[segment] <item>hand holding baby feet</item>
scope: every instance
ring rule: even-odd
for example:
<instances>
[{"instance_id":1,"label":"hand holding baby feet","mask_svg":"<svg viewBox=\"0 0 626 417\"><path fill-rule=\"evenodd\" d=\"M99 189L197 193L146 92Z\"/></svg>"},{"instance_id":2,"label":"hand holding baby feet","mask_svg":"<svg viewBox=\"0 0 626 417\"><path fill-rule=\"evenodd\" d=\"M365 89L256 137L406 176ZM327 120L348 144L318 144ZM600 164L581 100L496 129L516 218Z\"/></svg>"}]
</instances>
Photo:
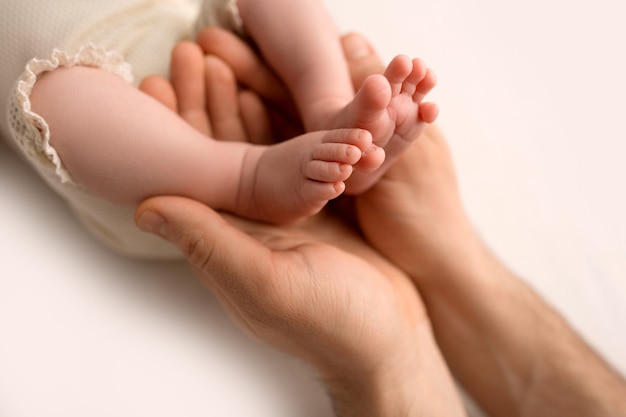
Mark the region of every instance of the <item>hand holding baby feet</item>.
<instances>
[{"instance_id":1,"label":"hand holding baby feet","mask_svg":"<svg viewBox=\"0 0 626 417\"><path fill-rule=\"evenodd\" d=\"M384 162L384 152L372 143L372 137L369 132L361 129L336 129L334 130L308 133L278 144L267 147L250 147L244 161L238 195L234 205L234 212L243 216L279 224L290 223L317 213L325 206L328 201L337 197L345 191L345 182L353 173L353 167L357 162L371 170L376 170Z\"/></svg>"}]
</instances>

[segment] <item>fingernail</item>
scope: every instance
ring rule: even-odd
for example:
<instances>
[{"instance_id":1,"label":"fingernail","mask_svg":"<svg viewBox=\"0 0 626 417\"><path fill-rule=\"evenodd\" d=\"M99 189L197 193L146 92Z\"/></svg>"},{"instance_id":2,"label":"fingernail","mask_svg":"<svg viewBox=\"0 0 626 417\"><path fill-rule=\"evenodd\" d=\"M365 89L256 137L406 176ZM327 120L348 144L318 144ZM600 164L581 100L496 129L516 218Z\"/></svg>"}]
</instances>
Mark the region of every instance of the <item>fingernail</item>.
<instances>
[{"instance_id":1,"label":"fingernail","mask_svg":"<svg viewBox=\"0 0 626 417\"><path fill-rule=\"evenodd\" d=\"M366 56L370 55L370 46L360 35L354 34L349 36L344 39L344 47L346 58L350 60L354 60L366 57Z\"/></svg>"},{"instance_id":2,"label":"fingernail","mask_svg":"<svg viewBox=\"0 0 626 417\"><path fill-rule=\"evenodd\" d=\"M139 217L137 221L137 225L141 230L164 237L166 236L167 222L165 218L161 215L153 211L146 211Z\"/></svg>"}]
</instances>

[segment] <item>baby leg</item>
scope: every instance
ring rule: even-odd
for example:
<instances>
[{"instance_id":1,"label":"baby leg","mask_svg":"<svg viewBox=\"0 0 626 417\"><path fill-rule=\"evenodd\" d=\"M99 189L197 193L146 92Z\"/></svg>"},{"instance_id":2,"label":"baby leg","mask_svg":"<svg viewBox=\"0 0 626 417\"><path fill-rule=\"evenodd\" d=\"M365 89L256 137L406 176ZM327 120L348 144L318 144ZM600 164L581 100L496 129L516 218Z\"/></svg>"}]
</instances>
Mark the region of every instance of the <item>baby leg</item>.
<instances>
[{"instance_id":1,"label":"baby leg","mask_svg":"<svg viewBox=\"0 0 626 417\"><path fill-rule=\"evenodd\" d=\"M366 159L382 163L382 152L376 152L369 132L356 129L349 129L312 133L269 147L233 142L219 142L205 136L164 106L131 86L117 76L98 69L77 66L55 70L44 75L35 85L32 95L33 110L43 117L50 127L50 141L57 151L73 180L93 193L118 204L134 206L146 198L157 195L180 195L196 199L216 209L227 210L243 216L274 222L290 222L319 211L328 201L344 191L344 181L352 174L352 165L361 160L364 152L371 151Z\"/></svg>"},{"instance_id":2,"label":"baby leg","mask_svg":"<svg viewBox=\"0 0 626 417\"><path fill-rule=\"evenodd\" d=\"M200 133L167 108L112 73L93 68L75 66L67 68L60 68L43 75L34 86L31 98L33 110L48 123L51 142L73 180L93 193L121 205L134 206L150 196L170 194L190 197L217 208L227 204L238 188L241 166L247 144L221 144Z\"/></svg>"},{"instance_id":3,"label":"baby leg","mask_svg":"<svg viewBox=\"0 0 626 417\"><path fill-rule=\"evenodd\" d=\"M332 124L331 119L354 97L354 91L340 42L340 34L331 16L322 0L295 1L291 0L237 0L238 9L245 30L261 53L264 59L284 83L293 97L307 132L354 126Z\"/></svg>"},{"instance_id":4,"label":"baby leg","mask_svg":"<svg viewBox=\"0 0 626 417\"><path fill-rule=\"evenodd\" d=\"M382 163L384 156L379 147L372 147L371 133L360 129L339 129L309 133L269 147L256 147L250 148L244 161L240 188L234 211L245 216L276 223L288 223L316 213L322 209L328 201L340 195L345 189L344 183L353 172L353 165L360 161L364 152L374 168Z\"/></svg>"}]
</instances>

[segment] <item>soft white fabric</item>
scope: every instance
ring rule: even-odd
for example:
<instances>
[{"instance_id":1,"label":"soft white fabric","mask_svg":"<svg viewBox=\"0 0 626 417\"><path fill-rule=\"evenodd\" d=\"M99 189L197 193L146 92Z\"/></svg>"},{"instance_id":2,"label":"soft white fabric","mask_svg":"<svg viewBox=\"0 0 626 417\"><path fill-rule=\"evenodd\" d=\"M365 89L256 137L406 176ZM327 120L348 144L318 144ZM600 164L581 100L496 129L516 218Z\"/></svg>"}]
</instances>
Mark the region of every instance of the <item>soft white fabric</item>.
<instances>
[{"instance_id":1,"label":"soft white fabric","mask_svg":"<svg viewBox=\"0 0 626 417\"><path fill-rule=\"evenodd\" d=\"M0 113L7 116L0 120L0 135L19 151L41 176L68 204L87 229L113 249L125 255L143 258L180 258L177 250L168 244L135 228L133 221L133 208L115 205L89 192L72 181L57 153L49 142L49 129L44 119L31 111L30 94L39 76L61 66L85 65L99 68L117 74L130 83L135 83L150 74L167 75L171 48L180 40L191 37L196 29L209 24L218 24L234 29L239 23L234 0L205 0L202 5L190 0L108 0L81 2L65 0L46 2L31 0L22 0L0 3L0 25L3 29L4 40L0 45L0 104Z\"/></svg>"}]
</instances>

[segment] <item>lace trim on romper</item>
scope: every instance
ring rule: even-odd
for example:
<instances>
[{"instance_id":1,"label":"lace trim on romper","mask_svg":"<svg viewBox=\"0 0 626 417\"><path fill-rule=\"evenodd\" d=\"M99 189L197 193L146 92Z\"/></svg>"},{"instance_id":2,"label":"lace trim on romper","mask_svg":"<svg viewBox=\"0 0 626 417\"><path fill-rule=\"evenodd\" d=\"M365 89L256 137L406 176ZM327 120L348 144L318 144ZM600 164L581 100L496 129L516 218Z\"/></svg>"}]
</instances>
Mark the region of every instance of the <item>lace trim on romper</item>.
<instances>
[{"instance_id":1,"label":"lace trim on romper","mask_svg":"<svg viewBox=\"0 0 626 417\"><path fill-rule=\"evenodd\" d=\"M14 87L14 92L11 96L9 106L9 123L15 143L25 157L38 166L46 159L53 165L55 173L63 182L73 182L70 175L64 167L58 154L50 142L50 132L46 121L39 115L32 111L30 97L35 84L40 76L45 73L61 67L68 67L80 65L99 68L115 74L119 76L129 83L133 81L131 66L116 52L103 50L88 44L75 54L70 56L66 52L55 49L48 59L32 59L26 66L25 70Z\"/></svg>"},{"instance_id":2,"label":"lace trim on romper","mask_svg":"<svg viewBox=\"0 0 626 417\"><path fill-rule=\"evenodd\" d=\"M117 205L94 194L73 180L65 167L59 155L50 143L50 133L48 125L41 116L32 111L30 97L37 80L45 73L61 67L67 67L79 65L94 67L116 74L132 85L133 80L132 73L137 70L138 61L135 55L132 67L119 53L110 50L117 49L114 45L105 48L88 45L71 54L60 50L54 50L46 59L33 59L29 61L13 88L8 101L8 122L11 133L7 142L21 154L53 190L63 198L78 219L92 235L118 253L135 258L148 259L181 259L182 255L176 247L156 237L142 232L135 227L133 219L134 208ZM207 25L216 25L241 33L242 26L236 7L236 0L202 0L202 13L197 19L199 29ZM142 68L146 70L144 61ZM194 21L189 21L191 27Z\"/></svg>"}]
</instances>

